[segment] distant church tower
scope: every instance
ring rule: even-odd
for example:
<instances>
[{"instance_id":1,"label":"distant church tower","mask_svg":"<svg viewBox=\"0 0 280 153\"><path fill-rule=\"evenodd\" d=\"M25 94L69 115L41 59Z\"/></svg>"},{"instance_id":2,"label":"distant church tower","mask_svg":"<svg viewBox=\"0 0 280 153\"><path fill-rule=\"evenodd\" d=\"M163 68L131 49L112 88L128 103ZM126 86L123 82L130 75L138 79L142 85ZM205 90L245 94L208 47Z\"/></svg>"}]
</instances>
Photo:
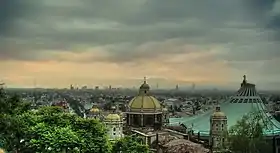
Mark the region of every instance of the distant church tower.
<instances>
[{"instance_id":1,"label":"distant church tower","mask_svg":"<svg viewBox=\"0 0 280 153\"><path fill-rule=\"evenodd\" d=\"M223 149L224 149L226 141L227 125L227 117L221 110L220 106L217 106L215 112L211 115L210 120L210 136L209 138L210 146L212 146L212 151L215 152L220 151Z\"/></svg>"},{"instance_id":2,"label":"distant church tower","mask_svg":"<svg viewBox=\"0 0 280 153\"><path fill-rule=\"evenodd\" d=\"M112 107L112 110L114 112L110 114L106 117L104 122L105 122L106 127L108 131L109 140L116 140L122 138L124 136L123 133L123 123L122 119L116 112L116 107Z\"/></svg>"}]
</instances>

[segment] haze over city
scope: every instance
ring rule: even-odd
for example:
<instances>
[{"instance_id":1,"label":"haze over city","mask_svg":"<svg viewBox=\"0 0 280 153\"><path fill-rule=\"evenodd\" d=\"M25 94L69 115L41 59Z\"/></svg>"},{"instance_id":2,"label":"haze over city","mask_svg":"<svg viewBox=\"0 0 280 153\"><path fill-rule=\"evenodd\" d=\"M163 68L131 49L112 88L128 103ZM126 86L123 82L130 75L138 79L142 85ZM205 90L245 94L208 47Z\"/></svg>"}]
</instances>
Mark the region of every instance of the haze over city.
<instances>
[{"instance_id":1,"label":"haze over city","mask_svg":"<svg viewBox=\"0 0 280 153\"><path fill-rule=\"evenodd\" d=\"M280 1L272 0L263 1L259 0L218 0L205 1L202 5L198 0L180 0L176 1L164 0L155 0L151 1L139 0L130 1L126 0L111 1L97 0L42 0L38 1L32 0L9 0L0 5L0 79L11 87L32 87L35 79L38 87L55 87L62 88L67 87L71 84L84 85L121 85L125 87L138 86L145 75L152 86L159 82L160 87L175 87L176 84L189 85L193 82L200 86L231 88L236 89L245 73L249 81L257 84L257 88L266 89L277 89L280 84L280 53L279 49L280 15Z\"/></svg>"}]
</instances>

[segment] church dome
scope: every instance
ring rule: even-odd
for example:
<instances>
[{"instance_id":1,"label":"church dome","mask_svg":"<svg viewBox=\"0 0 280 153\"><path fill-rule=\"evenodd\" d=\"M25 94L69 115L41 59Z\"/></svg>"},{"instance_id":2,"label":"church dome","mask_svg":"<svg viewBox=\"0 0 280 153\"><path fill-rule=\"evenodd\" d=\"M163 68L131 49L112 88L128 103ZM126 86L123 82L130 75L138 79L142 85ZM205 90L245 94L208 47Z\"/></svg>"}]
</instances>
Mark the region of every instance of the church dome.
<instances>
[{"instance_id":1,"label":"church dome","mask_svg":"<svg viewBox=\"0 0 280 153\"><path fill-rule=\"evenodd\" d=\"M146 83L146 79L145 79L143 84L140 86L139 90L139 94L129 102L129 107L130 111L137 111L135 112L144 111L161 111L162 108L160 103L157 99L150 95L149 90L150 92L150 86Z\"/></svg>"},{"instance_id":2,"label":"church dome","mask_svg":"<svg viewBox=\"0 0 280 153\"><path fill-rule=\"evenodd\" d=\"M161 110L161 106L158 100L152 96L137 96L131 100L129 104L129 108L133 111L134 110L144 110L142 111L148 110L146 111L151 110Z\"/></svg>"},{"instance_id":3,"label":"church dome","mask_svg":"<svg viewBox=\"0 0 280 153\"><path fill-rule=\"evenodd\" d=\"M121 117L117 114L108 114L110 115L106 116L105 120L108 121L121 121Z\"/></svg>"},{"instance_id":4,"label":"church dome","mask_svg":"<svg viewBox=\"0 0 280 153\"><path fill-rule=\"evenodd\" d=\"M97 108L93 108L89 111L92 113L99 113L101 111Z\"/></svg>"}]
</instances>

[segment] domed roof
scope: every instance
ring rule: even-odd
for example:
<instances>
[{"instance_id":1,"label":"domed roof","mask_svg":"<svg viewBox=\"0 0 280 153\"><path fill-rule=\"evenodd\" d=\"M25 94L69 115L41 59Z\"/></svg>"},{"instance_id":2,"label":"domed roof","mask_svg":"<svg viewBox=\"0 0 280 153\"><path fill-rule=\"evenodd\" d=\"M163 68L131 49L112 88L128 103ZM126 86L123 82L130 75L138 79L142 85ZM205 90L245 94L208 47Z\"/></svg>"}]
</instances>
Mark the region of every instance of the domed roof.
<instances>
[{"instance_id":1,"label":"domed roof","mask_svg":"<svg viewBox=\"0 0 280 153\"><path fill-rule=\"evenodd\" d=\"M152 96L148 96L144 95L143 96L139 95L141 96L137 96L130 101L129 106L129 107L131 111L139 111L141 110L146 111L144 110L149 111L149 110L152 111L159 111L161 110L161 106L158 100Z\"/></svg>"},{"instance_id":2,"label":"domed roof","mask_svg":"<svg viewBox=\"0 0 280 153\"><path fill-rule=\"evenodd\" d=\"M89 111L92 113L99 113L101 111L97 108L93 108Z\"/></svg>"},{"instance_id":3,"label":"domed roof","mask_svg":"<svg viewBox=\"0 0 280 153\"><path fill-rule=\"evenodd\" d=\"M226 117L225 113L221 112L214 112L212 115L212 117Z\"/></svg>"},{"instance_id":4,"label":"domed roof","mask_svg":"<svg viewBox=\"0 0 280 153\"><path fill-rule=\"evenodd\" d=\"M117 114L108 114L110 115L106 116L105 120L108 121L121 121L121 117Z\"/></svg>"},{"instance_id":5,"label":"domed roof","mask_svg":"<svg viewBox=\"0 0 280 153\"><path fill-rule=\"evenodd\" d=\"M212 115L211 117L214 118L212 117L217 118L215 117L220 118L226 118L226 117L225 113L222 112L219 105L218 107L217 105L216 110Z\"/></svg>"},{"instance_id":6,"label":"domed roof","mask_svg":"<svg viewBox=\"0 0 280 153\"><path fill-rule=\"evenodd\" d=\"M146 78L144 78L144 83L140 86L139 90L139 94L129 102L129 111L133 112L146 111L153 111L153 112L157 111L161 111L162 108L160 103L157 99L150 95L149 90L150 92L150 88L146 81Z\"/></svg>"}]
</instances>

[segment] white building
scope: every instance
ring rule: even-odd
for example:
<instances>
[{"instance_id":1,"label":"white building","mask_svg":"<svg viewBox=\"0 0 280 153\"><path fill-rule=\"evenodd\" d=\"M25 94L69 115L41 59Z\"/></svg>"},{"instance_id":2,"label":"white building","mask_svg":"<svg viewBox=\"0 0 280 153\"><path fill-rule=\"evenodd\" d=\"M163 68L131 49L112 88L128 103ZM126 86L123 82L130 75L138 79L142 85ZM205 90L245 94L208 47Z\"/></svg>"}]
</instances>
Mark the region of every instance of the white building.
<instances>
[{"instance_id":1,"label":"white building","mask_svg":"<svg viewBox=\"0 0 280 153\"><path fill-rule=\"evenodd\" d=\"M105 119L104 122L108 131L108 135L110 140L114 140L122 138L124 136L123 133L123 123L122 119L118 114L114 113L111 113L113 114L109 114Z\"/></svg>"}]
</instances>

